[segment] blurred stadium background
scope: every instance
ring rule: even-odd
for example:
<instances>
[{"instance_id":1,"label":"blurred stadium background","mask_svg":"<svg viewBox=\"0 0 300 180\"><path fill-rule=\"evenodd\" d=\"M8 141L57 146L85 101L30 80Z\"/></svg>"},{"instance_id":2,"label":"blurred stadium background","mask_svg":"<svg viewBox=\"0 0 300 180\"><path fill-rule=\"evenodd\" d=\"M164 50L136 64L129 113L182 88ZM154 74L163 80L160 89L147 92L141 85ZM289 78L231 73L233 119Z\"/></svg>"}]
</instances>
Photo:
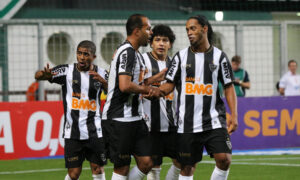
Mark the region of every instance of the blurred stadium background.
<instances>
[{"instance_id":1,"label":"blurred stadium background","mask_svg":"<svg viewBox=\"0 0 300 180\"><path fill-rule=\"evenodd\" d=\"M124 23L129 15L136 12L143 13L150 17L153 25L161 23L170 25L176 34L177 38L170 55L185 47L189 44L184 27L186 19L190 16L197 14L205 14L212 23L215 34L215 45L225 51L230 59L235 54L242 56L242 65L249 73L252 85L251 89L247 92L247 96L270 96L277 95L275 85L281 75L287 71L287 60L292 59L300 60L299 48L300 44L300 17L297 13L300 9L300 1L280 1L276 0L262 1L225 1L167 0L163 1L155 0L129 0L125 1L119 0L104 1L100 0L27 0L23 6L8 20L0 20L0 60L1 70L0 85L1 93L0 100L12 102L26 101L25 93L34 80L33 74L38 69L42 67L48 62L53 66L64 63L70 63L75 61L75 47L83 39L93 40L97 46L97 64L108 69L113 51L126 36ZM41 83L41 101L45 97L42 93L47 92L47 100L59 100L59 87L45 83ZM223 11L223 21L215 21L215 11ZM140 52L145 52L148 48L143 48Z\"/></svg>"},{"instance_id":2,"label":"blurred stadium background","mask_svg":"<svg viewBox=\"0 0 300 180\"><path fill-rule=\"evenodd\" d=\"M247 91L247 97L238 100L245 105L249 104L250 109L239 111L239 122L241 127L235 136L247 136L247 141L235 139L242 146L249 147L243 144L249 143L254 149L265 148L289 148L290 155L300 153L300 97L296 97L292 100L280 98L275 86L279 79L287 70L287 60L294 59L300 64L300 0L294 0L150 0L35 0L0 0L0 127L0 159L19 159L30 157L59 156L63 154L63 142L58 135L60 133L62 109L56 110L51 102L61 100L60 86L44 82L39 82L37 100L48 100L43 104L26 104L27 101L36 99L28 99L29 94L37 89L34 85L34 73L49 63L51 67L61 64L76 62L75 50L78 43L85 39L94 41L97 47L97 54L96 64L104 68L108 69L114 49L126 38L125 22L128 16L134 13L142 13L149 17L153 26L160 23L170 25L176 35L176 41L170 53L170 57L181 49L189 45L185 29L186 19L192 15L203 14L210 20L215 34L214 45L225 51L229 59L235 55L240 55L242 59L242 67L248 71L251 83L251 89ZM263 169L259 167L248 175L254 179L294 179L295 171L299 171L299 155L288 157L297 161L283 161L281 166L286 166L292 171L290 175L276 176L279 171L275 169L275 175L261 178L253 175L258 171L262 173L270 169ZM25 170L20 168L25 161L13 161L12 165L5 168L9 161L0 161L0 179L18 179L25 176L21 175L12 177L9 172L16 170ZM222 20L216 20L216 11L222 11L223 15ZM48 115L43 114L44 111L51 111L51 124ZM241 176L232 176L231 179L248 179ZM58 163L62 169L64 160L60 159ZM139 49L143 52L149 51L149 47ZM39 168L29 164L26 169ZM27 152L24 147L30 147L33 151ZM9 155L18 151L23 151L18 155ZM256 166L261 163L266 165L270 162L257 162ZM14 112L19 119L14 121ZM37 179L30 175L27 179ZM259 107L261 108L255 112L252 111ZM54 165L48 168L54 168L58 165ZM209 175L212 168L208 168ZM270 146L268 142L275 144ZM265 106L264 102L270 103ZM244 168L243 173L248 171ZM7 116L9 120L3 118Z\"/></svg>"}]
</instances>

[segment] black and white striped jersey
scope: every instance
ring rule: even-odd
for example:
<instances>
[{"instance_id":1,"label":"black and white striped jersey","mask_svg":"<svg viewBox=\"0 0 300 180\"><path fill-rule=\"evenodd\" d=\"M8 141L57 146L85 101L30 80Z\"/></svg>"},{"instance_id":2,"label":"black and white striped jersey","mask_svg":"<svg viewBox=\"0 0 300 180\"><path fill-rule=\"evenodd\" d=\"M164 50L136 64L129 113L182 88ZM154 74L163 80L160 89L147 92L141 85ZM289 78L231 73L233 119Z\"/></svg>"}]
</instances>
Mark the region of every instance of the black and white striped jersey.
<instances>
[{"instance_id":1,"label":"black and white striped jersey","mask_svg":"<svg viewBox=\"0 0 300 180\"><path fill-rule=\"evenodd\" d=\"M65 119L64 124L63 137L69 139L77 139L84 140L88 139L92 137L102 137L102 133L100 111L100 96L103 89L102 84L96 80L94 80L92 75L89 75L89 72L82 72L77 69L76 63L72 64L60 65L53 68L52 71L58 73L49 81L52 83L56 83L62 85L62 93ZM106 71L94 65L94 71L98 72L102 78L107 80L108 76Z\"/></svg>"},{"instance_id":2,"label":"black and white striped jersey","mask_svg":"<svg viewBox=\"0 0 300 180\"><path fill-rule=\"evenodd\" d=\"M231 84L233 81L233 75L231 65L225 53L212 45L206 53L193 53L190 47L184 49L176 53L176 54L173 58L166 75L167 80L175 83L178 94L178 133L192 133L201 132L213 129L222 128L226 128L226 110L223 102L219 95L218 84L219 80L224 86Z\"/></svg>"},{"instance_id":3,"label":"black and white striped jersey","mask_svg":"<svg viewBox=\"0 0 300 180\"><path fill-rule=\"evenodd\" d=\"M177 130L175 119L175 112L176 105L174 100L176 99L176 91L163 98L155 99L149 100L143 97L143 110L144 114L143 117L149 127L150 131L163 132L173 132ZM151 53L143 53L143 58L144 58L147 71L145 75L145 79L146 79L158 73L168 66L171 61L168 56L166 61L157 60L153 57ZM159 87L163 82L159 83L155 83L151 85Z\"/></svg>"},{"instance_id":4,"label":"black and white striped jersey","mask_svg":"<svg viewBox=\"0 0 300 180\"><path fill-rule=\"evenodd\" d=\"M116 51L111 63L109 75L108 88L107 100L104 106L103 115L103 120L111 120L111 119L119 121L128 122L140 120L142 119L142 106L141 99L139 94L121 92L119 88L119 75L127 75L132 76L132 83L138 84L142 82L144 78L144 73L145 67L143 58L141 54L133 48L131 44L126 40Z\"/></svg>"}]
</instances>

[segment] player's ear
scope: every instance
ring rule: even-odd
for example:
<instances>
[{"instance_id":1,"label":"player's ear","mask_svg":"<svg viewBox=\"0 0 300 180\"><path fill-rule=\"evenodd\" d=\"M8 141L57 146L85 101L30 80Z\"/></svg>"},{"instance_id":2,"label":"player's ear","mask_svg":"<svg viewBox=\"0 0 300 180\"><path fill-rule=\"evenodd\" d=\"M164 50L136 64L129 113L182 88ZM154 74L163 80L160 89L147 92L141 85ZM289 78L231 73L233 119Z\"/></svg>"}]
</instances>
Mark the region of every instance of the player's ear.
<instances>
[{"instance_id":1,"label":"player's ear","mask_svg":"<svg viewBox=\"0 0 300 180\"><path fill-rule=\"evenodd\" d=\"M141 29L140 28L136 28L134 29L132 34L137 35L135 36L139 36L141 31Z\"/></svg>"}]
</instances>

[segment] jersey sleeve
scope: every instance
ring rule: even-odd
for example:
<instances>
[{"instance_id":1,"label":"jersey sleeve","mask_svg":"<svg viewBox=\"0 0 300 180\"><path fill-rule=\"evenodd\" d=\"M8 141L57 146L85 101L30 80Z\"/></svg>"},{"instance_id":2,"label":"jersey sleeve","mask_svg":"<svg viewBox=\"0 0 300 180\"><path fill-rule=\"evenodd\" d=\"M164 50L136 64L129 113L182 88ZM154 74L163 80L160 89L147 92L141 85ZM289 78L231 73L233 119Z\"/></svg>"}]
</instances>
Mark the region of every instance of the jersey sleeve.
<instances>
[{"instance_id":1,"label":"jersey sleeve","mask_svg":"<svg viewBox=\"0 0 300 180\"><path fill-rule=\"evenodd\" d=\"M104 69L100 68L98 68L98 73L101 77L107 81L108 81L108 71Z\"/></svg>"},{"instance_id":2,"label":"jersey sleeve","mask_svg":"<svg viewBox=\"0 0 300 180\"><path fill-rule=\"evenodd\" d=\"M179 78L180 78L181 71L180 66L181 62L180 58L179 53L175 53L177 54L173 57L172 61L167 64L168 69L166 73L165 79L170 82L174 82L173 83Z\"/></svg>"},{"instance_id":3,"label":"jersey sleeve","mask_svg":"<svg viewBox=\"0 0 300 180\"><path fill-rule=\"evenodd\" d=\"M286 88L287 83L287 79L285 74L280 80L279 85L280 88Z\"/></svg>"},{"instance_id":4,"label":"jersey sleeve","mask_svg":"<svg viewBox=\"0 0 300 180\"><path fill-rule=\"evenodd\" d=\"M66 84L66 76L68 72L68 65L59 65L57 66L53 68L52 68L51 72L56 73L57 73L57 74L53 76L51 80L48 81L51 83L56 83L62 85Z\"/></svg>"},{"instance_id":5,"label":"jersey sleeve","mask_svg":"<svg viewBox=\"0 0 300 180\"><path fill-rule=\"evenodd\" d=\"M225 53L223 51L222 54L220 58L219 65L220 69L219 67L219 79L223 86L231 85L230 84L234 82L234 77L231 65Z\"/></svg>"},{"instance_id":6,"label":"jersey sleeve","mask_svg":"<svg viewBox=\"0 0 300 180\"><path fill-rule=\"evenodd\" d=\"M250 82L249 76L246 70L245 72L245 77L243 81L244 82Z\"/></svg>"},{"instance_id":7,"label":"jersey sleeve","mask_svg":"<svg viewBox=\"0 0 300 180\"><path fill-rule=\"evenodd\" d=\"M136 59L136 57L135 50L132 48L128 48L121 53L120 54L118 58L119 58L119 63L120 61L118 68L119 75L127 75L132 76L135 63Z\"/></svg>"}]
</instances>

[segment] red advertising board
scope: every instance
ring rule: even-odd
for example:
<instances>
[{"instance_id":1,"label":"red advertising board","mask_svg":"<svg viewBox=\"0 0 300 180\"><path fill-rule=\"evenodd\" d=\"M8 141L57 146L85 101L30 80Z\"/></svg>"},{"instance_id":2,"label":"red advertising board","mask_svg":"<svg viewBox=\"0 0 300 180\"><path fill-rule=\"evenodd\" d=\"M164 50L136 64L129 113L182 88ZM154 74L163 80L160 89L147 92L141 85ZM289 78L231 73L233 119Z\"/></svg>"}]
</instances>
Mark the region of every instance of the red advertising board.
<instances>
[{"instance_id":1,"label":"red advertising board","mask_svg":"<svg viewBox=\"0 0 300 180\"><path fill-rule=\"evenodd\" d=\"M22 103L0 103L0 159L16 159L28 157L39 157L63 155L63 150L64 142L62 136L61 136L63 128L63 106L62 102L26 102Z\"/></svg>"}]
</instances>

